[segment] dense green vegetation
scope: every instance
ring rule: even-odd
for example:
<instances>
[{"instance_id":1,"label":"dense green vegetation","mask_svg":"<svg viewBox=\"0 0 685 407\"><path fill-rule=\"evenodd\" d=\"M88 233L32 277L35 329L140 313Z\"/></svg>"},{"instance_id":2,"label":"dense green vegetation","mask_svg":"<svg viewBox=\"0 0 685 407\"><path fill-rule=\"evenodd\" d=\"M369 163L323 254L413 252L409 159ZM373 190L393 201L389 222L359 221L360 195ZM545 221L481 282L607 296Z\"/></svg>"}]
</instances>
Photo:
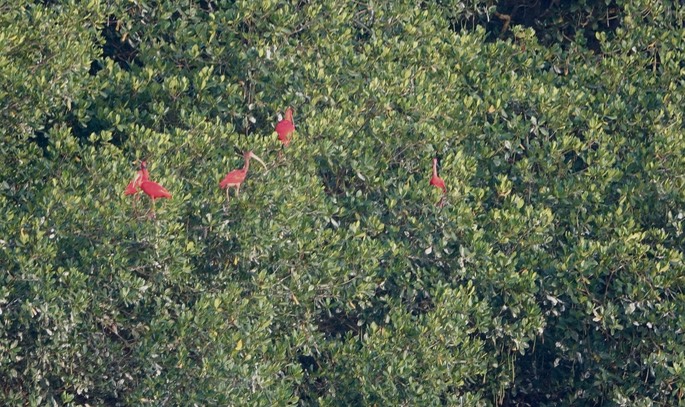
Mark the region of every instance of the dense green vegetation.
<instances>
[{"instance_id":1,"label":"dense green vegetation","mask_svg":"<svg viewBox=\"0 0 685 407\"><path fill-rule=\"evenodd\" d=\"M685 30L685 8L674 1L641 0L589 1L285 1L24 0L0 4L0 405L509 405L677 405L685 403L685 271L683 255L685 204ZM157 204L156 219L145 215L150 202L122 195L140 160L147 160L151 176L172 192L174 198ZM253 150L269 164L269 171L253 165L239 195L228 204L217 183L226 172L243 165L235 150ZM294 106L297 135L284 153L272 129L286 106ZM447 184L446 206L437 208L440 192L428 185L434 155L442 156L441 174Z\"/></svg>"}]
</instances>

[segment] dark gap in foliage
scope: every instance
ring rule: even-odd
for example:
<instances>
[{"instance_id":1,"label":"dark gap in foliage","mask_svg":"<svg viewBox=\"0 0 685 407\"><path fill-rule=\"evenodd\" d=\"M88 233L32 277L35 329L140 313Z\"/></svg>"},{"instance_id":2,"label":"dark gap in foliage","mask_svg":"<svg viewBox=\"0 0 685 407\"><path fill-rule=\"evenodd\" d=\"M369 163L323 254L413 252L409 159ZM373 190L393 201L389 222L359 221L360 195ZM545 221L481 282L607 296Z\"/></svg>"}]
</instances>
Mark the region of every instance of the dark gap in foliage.
<instances>
[{"instance_id":1,"label":"dark gap in foliage","mask_svg":"<svg viewBox=\"0 0 685 407\"><path fill-rule=\"evenodd\" d=\"M611 386L614 381L623 382L626 373L638 367L638 376L644 379L645 385L655 379L652 375L644 373L649 367L641 368L635 365L631 368L620 362L625 355L625 360L634 360L634 350L620 346L620 339L608 334L606 330L596 330L586 325L574 327L563 324L563 320L550 319L548 327L545 331L545 340L537 344L534 352L528 352L517 360L517 370L524 372L535 372L524 383L529 391L525 392L520 391L524 385L520 384L506 395L509 405L515 405L520 400L524 402L539 400L573 400L578 398L578 389L584 383L597 383L597 375L601 374L615 377L604 382L604 386ZM604 399L597 394L582 397L585 405L604 405ZM594 349L576 342L578 337L588 338L587 344L605 343L607 348ZM638 328L630 326L623 331L627 337L641 336ZM599 394L606 393L606 389L602 389ZM601 369L601 373L597 373L597 368ZM570 348L563 349L564 345Z\"/></svg>"},{"instance_id":2,"label":"dark gap in foliage","mask_svg":"<svg viewBox=\"0 0 685 407\"><path fill-rule=\"evenodd\" d=\"M358 46L362 44L367 43L372 37L373 31L369 28L365 26L361 25L361 23L357 23L352 26L355 30L355 39Z\"/></svg>"},{"instance_id":3,"label":"dark gap in foliage","mask_svg":"<svg viewBox=\"0 0 685 407\"><path fill-rule=\"evenodd\" d=\"M297 359L301 366L304 371L308 372L315 373L319 370L320 366L316 359L313 356L301 354L297 354Z\"/></svg>"},{"instance_id":4,"label":"dark gap in foliage","mask_svg":"<svg viewBox=\"0 0 685 407\"><path fill-rule=\"evenodd\" d=\"M610 4L583 4L585 1L573 0L531 0L524 2L517 0L506 0L498 3L498 11L507 15L511 18L511 24L518 24L528 27L532 27L541 43L548 45L555 43L567 44L572 42L579 26L582 31L588 47L596 53L601 53L601 46L596 37L597 32L613 32L620 26L619 17L621 11L613 0Z\"/></svg>"},{"instance_id":5,"label":"dark gap in foliage","mask_svg":"<svg viewBox=\"0 0 685 407\"><path fill-rule=\"evenodd\" d=\"M197 97L197 93L195 85L193 80L189 79L188 83L189 83L187 91L185 93L186 96L191 99L195 99ZM190 67L189 70L192 71L196 69L195 67Z\"/></svg>"},{"instance_id":6,"label":"dark gap in foliage","mask_svg":"<svg viewBox=\"0 0 685 407\"><path fill-rule=\"evenodd\" d=\"M343 197L348 193L355 193L359 191L363 194L369 193L369 185L358 177L355 171L347 165L336 168L330 162L322 156L318 156L315 160L318 166L318 174L324 185L324 191L329 196Z\"/></svg>"},{"instance_id":7,"label":"dark gap in foliage","mask_svg":"<svg viewBox=\"0 0 685 407\"><path fill-rule=\"evenodd\" d=\"M643 208L633 208L634 213L640 213L639 218L641 227L645 230L650 231L642 242L648 244L654 249L658 244L673 250L680 250L682 247L682 243L679 237L678 224L683 225L682 208L685 207L685 203L676 197L672 199L660 199L656 200L654 205L647 210ZM644 195L659 196L658 187L652 183L640 185L644 190ZM658 237L658 233L663 230L670 237L663 241ZM656 258L651 249L646 254L646 258L651 261Z\"/></svg>"},{"instance_id":8,"label":"dark gap in foliage","mask_svg":"<svg viewBox=\"0 0 685 407\"><path fill-rule=\"evenodd\" d=\"M584 0L504 0L495 3L496 11L491 14L484 3L480 9L477 4L470 7L461 2L457 3L449 0L435 0L435 3L442 12L451 30L455 32L473 31L478 26L484 27L488 36L487 41L493 41L497 38L511 37L511 25L520 25L534 29L540 42L547 45L558 43L564 46L573 42L578 30L582 31L587 47L596 53L601 53L601 46L596 37L597 32L613 33L620 25L622 10L613 0L608 4L599 2L587 4Z\"/></svg>"},{"instance_id":9,"label":"dark gap in foliage","mask_svg":"<svg viewBox=\"0 0 685 407\"><path fill-rule=\"evenodd\" d=\"M113 15L108 18L102 31L105 42L103 46L103 57L112 59L123 69L127 71L131 71L131 63L135 62L140 68L144 65L137 59L138 50L132 47L129 42L119 33L119 20Z\"/></svg>"},{"instance_id":10,"label":"dark gap in foliage","mask_svg":"<svg viewBox=\"0 0 685 407\"><path fill-rule=\"evenodd\" d=\"M509 24L513 24L522 25L528 27L532 27L538 32L546 18L559 17L558 11L559 0L529 0L525 1L515 0L504 0L497 3L497 12L501 14L496 16L504 25L509 17Z\"/></svg>"},{"instance_id":11,"label":"dark gap in foliage","mask_svg":"<svg viewBox=\"0 0 685 407\"><path fill-rule=\"evenodd\" d=\"M95 123L101 123L98 119L94 119L85 127L81 126L78 120L72 113L68 113L65 122L70 129L73 136L82 144L86 142L91 133L101 131L99 130L108 129L110 125L100 126L96 126ZM35 142L41 149L44 157L48 157L48 148L50 141L49 132L54 126L54 118L50 117L46 122L42 130L38 130L34 132L34 137L30 139L31 142ZM115 136L112 142L113 144L118 145L121 143ZM94 122L93 126L89 125Z\"/></svg>"},{"instance_id":12,"label":"dark gap in foliage","mask_svg":"<svg viewBox=\"0 0 685 407\"><path fill-rule=\"evenodd\" d=\"M311 0L299 0L296 5L295 7L297 11L302 11L307 6L311 3Z\"/></svg>"},{"instance_id":13,"label":"dark gap in foliage","mask_svg":"<svg viewBox=\"0 0 685 407\"><path fill-rule=\"evenodd\" d=\"M103 69L103 67L102 62L96 59L92 61L88 72L90 76L95 76L99 71Z\"/></svg>"},{"instance_id":14,"label":"dark gap in foliage","mask_svg":"<svg viewBox=\"0 0 685 407\"><path fill-rule=\"evenodd\" d=\"M502 404L504 406L537 406L569 399L576 390L573 383L581 380L582 369L578 368L574 363L568 361L563 354L559 354L554 337L550 337L545 341L538 342L533 350L517 358L516 363L517 376L523 377L516 385L507 391Z\"/></svg>"},{"instance_id":15,"label":"dark gap in foliage","mask_svg":"<svg viewBox=\"0 0 685 407\"><path fill-rule=\"evenodd\" d=\"M75 390L71 393L74 397L73 402L74 405L91 405L94 403L101 406L110 407L117 407L125 405L123 400L119 399L116 395L110 394L104 395L98 394L97 389L93 389L96 391L89 395L83 394L79 395Z\"/></svg>"},{"instance_id":16,"label":"dark gap in foliage","mask_svg":"<svg viewBox=\"0 0 685 407\"><path fill-rule=\"evenodd\" d=\"M264 108L257 108L252 110L248 110L247 116L248 116L247 120L251 125L248 134L252 134L259 131L259 134L263 134L267 136L264 137L270 137L275 131L272 125L272 120L271 113ZM255 122L254 124L250 122L249 117L253 117Z\"/></svg>"},{"instance_id":17,"label":"dark gap in foliage","mask_svg":"<svg viewBox=\"0 0 685 407\"><path fill-rule=\"evenodd\" d=\"M430 295L427 290L420 290L413 297L406 300L408 310L412 315L417 316L424 314L426 314L435 308L435 305Z\"/></svg>"},{"instance_id":18,"label":"dark gap in foliage","mask_svg":"<svg viewBox=\"0 0 685 407\"><path fill-rule=\"evenodd\" d=\"M214 12L217 8L217 5L215 1L201 0L199 2L199 6L201 10L210 13Z\"/></svg>"},{"instance_id":19,"label":"dark gap in foliage","mask_svg":"<svg viewBox=\"0 0 685 407\"><path fill-rule=\"evenodd\" d=\"M319 177L323 183L325 193L329 196L341 196L344 192L338 184L338 180L336 179L335 174L330 165L328 161L323 156L319 156L315 158L317 164Z\"/></svg>"},{"instance_id":20,"label":"dark gap in foliage","mask_svg":"<svg viewBox=\"0 0 685 407\"><path fill-rule=\"evenodd\" d=\"M29 140L41 148L44 157L47 157L48 153L49 138L48 136L49 128L46 127L42 130L34 131L34 136Z\"/></svg>"},{"instance_id":21,"label":"dark gap in foliage","mask_svg":"<svg viewBox=\"0 0 685 407\"><path fill-rule=\"evenodd\" d=\"M590 30L583 30L583 34L585 38L587 48L594 52L596 54L601 54L602 50L601 49L601 45L599 41L596 37L595 32Z\"/></svg>"},{"instance_id":22,"label":"dark gap in foliage","mask_svg":"<svg viewBox=\"0 0 685 407\"><path fill-rule=\"evenodd\" d=\"M367 5L361 3L357 3L359 6L352 21L352 28L355 35L355 40L356 44L355 49L359 50L363 45L371 40L374 36L375 11Z\"/></svg>"},{"instance_id":23,"label":"dark gap in foliage","mask_svg":"<svg viewBox=\"0 0 685 407\"><path fill-rule=\"evenodd\" d=\"M324 397L328 392L329 389L328 380L324 377L316 375L311 375L305 372L303 381L299 384L295 390L295 393L298 397L298 405L303 406L318 405L317 399Z\"/></svg>"},{"instance_id":24,"label":"dark gap in foliage","mask_svg":"<svg viewBox=\"0 0 685 407\"><path fill-rule=\"evenodd\" d=\"M358 315L350 315L339 305L333 304L331 310L323 309L316 321L317 326L320 331L324 333L327 339L339 339L344 340L348 333L352 333L355 335L359 335L361 331L361 327L358 325L359 317Z\"/></svg>"},{"instance_id":25,"label":"dark gap in foliage","mask_svg":"<svg viewBox=\"0 0 685 407\"><path fill-rule=\"evenodd\" d=\"M252 30L252 25L248 23L244 20L242 20L238 23L237 27L237 31L240 33L250 33ZM242 38L243 45L247 46L246 47L250 45L248 42L248 40L244 35Z\"/></svg>"},{"instance_id":26,"label":"dark gap in foliage","mask_svg":"<svg viewBox=\"0 0 685 407\"><path fill-rule=\"evenodd\" d=\"M171 34L167 31L165 31L159 34L165 44L174 45L176 44L176 38ZM173 59L173 56L170 52L169 55L168 55L170 59Z\"/></svg>"},{"instance_id":27,"label":"dark gap in foliage","mask_svg":"<svg viewBox=\"0 0 685 407\"><path fill-rule=\"evenodd\" d=\"M256 129L250 122L248 117L244 115L238 115L237 119L235 114L229 117L229 118L237 134L243 136L250 136L255 133ZM242 119L239 117L242 116Z\"/></svg>"},{"instance_id":28,"label":"dark gap in foliage","mask_svg":"<svg viewBox=\"0 0 685 407\"><path fill-rule=\"evenodd\" d=\"M573 130L573 135L577 138L582 142L585 142L587 139L585 135L589 129L587 123L585 122L577 116L571 115L569 118L570 125Z\"/></svg>"},{"instance_id":29,"label":"dark gap in foliage","mask_svg":"<svg viewBox=\"0 0 685 407\"><path fill-rule=\"evenodd\" d=\"M109 130L112 131L112 138L110 143L118 147L124 144L128 139L129 136L113 128L111 123L102 119L98 116L94 116L83 126L79 121L76 116L70 113L67 116L66 122L71 129L73 134L78 140L82 144L88 141L91 134Z\"/></svg>"},{"instance_id":30,"label":"dark gap in foliage","mask_svg":"<svg viewBox=\"0 0 685 407\"><path fill-rule=\"evenodd\" d=\"M104 130L112 130L111 123L104 121L97 117L92 117L84 127L73 113L68 112L65 118L65 122L71 131L72 135L82 144L86 143L91 134L100 132ZM48 155L49 133L54 125L54 118L50 117L47 121L42 130L38 130L34 132L34 137L30 140L35 143L42 149L44 157ZM120 146L128 139L128 136L115 130L112 133L111 145Z\"/></svg>"},{"instance_id":31,"label":"dark gap in foliage","mask_svg":"<svg viewBox=\"0 0 685 407\"><path fill-rule=\"evenodd\" d=\"M564 154L564 162L571 165L571 173L577 173L586 170L588 166L583 158L579 155L578 155L576 151L570 151Z\"/></svg>"},{"instance_id":32,"label":"dark gap in foliage","mask_svg":"<svg viewBox=\"0 0 685 407\"><path fill-rule=\"evenodd\" d=\"M537 113L529 103L525 101L513 100L507 103L507 108L511 110L514 115L519 115L529 120L533 116L537 116Z\"/></svg>"},{"instance_id":33,"label":"dark gap in foliage","mask_svg":"<svg viewBox=\"0 0 685 407\"><path fill-rule=\"evenodd\" d=\"M234 253L241 253L243 249L239 241L235 235L229 238L210 232L208 226L195 227L195 240L203 241L206 246L206 250L193 258L193 264L197 270L196 274L206 287L216 290L220 290L224 288L229 281L233 278L233 273L228 270L238 270L239 264L233 264L235 256L230 255ZM232 227L238 228L240 226L232 221ZM202 222L196 222L197 225Z\"/></svg>"},{"instance_id":34,"label":"dark gap in foliage","mask_svg":"<svg viewBox=\"0 0 685 407\"><path fill-rule=\"evenodd\" d=\"M474 31L479 24L479 18L477 14L465 9L465 5L461 2L454 4L454 0L434 0L434 3L442 13L445 20L448 24L449 29L454 32L459 33L467 31ZM428 8L429 2L425 1L420 3L421 8L424 9Z\"/></svg>"},{"instance_id":35,"label":"dark gap in foliage","mask_svg":"<svg viewBox=\"0 0 685 407\"><path fill-rule=\"evenodd\" d=\"M317 405L316 400L326 395L329 390L329 384L326 375L327 369L319 370L323 366L331 365L330 355L326 352L317 358L313 356L304 355L298 352L297 359L303 371L303 381L294 389L299 399L299 405Z\"/></svg>"},{"instance_id":36,"label":"dark gap in foliage","mask_svg":"<svg viewBox=\"0 0 685 407\"><path fill-rule=\"evenodd\" d=\"M659 75L662 73L661 64L662 66L659 50L657 46L648 46L646 52L652 60L652 62L646 65L645 68L648 71L652 72L657 75Z\"/></svg>"}]
</instances>

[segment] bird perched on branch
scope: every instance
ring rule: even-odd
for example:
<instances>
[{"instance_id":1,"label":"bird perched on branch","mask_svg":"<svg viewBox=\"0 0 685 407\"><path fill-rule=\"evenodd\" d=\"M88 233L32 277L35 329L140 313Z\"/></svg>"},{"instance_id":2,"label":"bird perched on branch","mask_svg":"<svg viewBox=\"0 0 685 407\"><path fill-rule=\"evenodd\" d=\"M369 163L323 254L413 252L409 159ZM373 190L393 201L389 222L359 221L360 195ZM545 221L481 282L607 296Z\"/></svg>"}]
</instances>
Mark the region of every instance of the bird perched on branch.
<instances>
[{"instance_id":1,"label":"bird perched on branch","mask_svg":"<svg viewBox=\"0 0 685 407\"><path fill-rule=\"evenodd\" d=\"M284 147L286 147L290 144L291 138L291 134L295 131L295 127L293 119L293 110L290 106L285 110L285 115L284 119L279 121L276 126L275 129L278 135L278 139L280 140Z\"/></svg>"},{"instance_id":2,"label":"bird perched on branch","mask_svg":"<svg viewBox=\"0 0 685 407\"><path fill-rule=\"evenodd\" d=\"M432 177L430 181L430 185L432 185L442 190L443 191L443 195L441 199L437 205L440 207L444 206L445 202L446 194L446 188L444 180L438 175L438 166L439 158L434 156L433 161L433 173Z\"/></svg>"},{"instance_id":3,"label":"bird perched on branch","mask_svg":"<svg viewBox=\"0 0 685 407\"><path fill-rule=\"evenodd\" d=\"M243 168L231 171L220 181L220 188L226 189L226 194L227 202L230 200L229 195L229 188L236 188L236 197L238 197L241 184L246 178L250 163L250 159L253 158L262 164L266 170L267 167L264 162L256 155L252 151L248 151L244 153L244 158L245 162Z\"/></svg>"},{"instance_id":4,"label":"bird perched on branch","mask_svg":"<svg viewBox=\"0 0 685 407\"><path fill-rule=\"evenodd\" d=\"M127 186L124 193L128 196L137 194L140 190L140 185L144 179L148 179L149 175L147 170L145 161L141 161L141 167L134 178Z\"/></svg>"},{"instance_id":5,"label":"bird perched on branch","mask_svg":"<svg viewBox=\"0 0 685 407\"><path fill-rule=\"evenodd\" d=\"M149 173L147 169L147 165L145 161L141 161L140 169L132 181L126 186L125 195L135 195L141 190L147 195L149 196L152 202L152 208L151 217L155 217L155 200L161 198L172 198L171 193L158 183L153 181L149 180Z\"/></svg>"}]
</instances>

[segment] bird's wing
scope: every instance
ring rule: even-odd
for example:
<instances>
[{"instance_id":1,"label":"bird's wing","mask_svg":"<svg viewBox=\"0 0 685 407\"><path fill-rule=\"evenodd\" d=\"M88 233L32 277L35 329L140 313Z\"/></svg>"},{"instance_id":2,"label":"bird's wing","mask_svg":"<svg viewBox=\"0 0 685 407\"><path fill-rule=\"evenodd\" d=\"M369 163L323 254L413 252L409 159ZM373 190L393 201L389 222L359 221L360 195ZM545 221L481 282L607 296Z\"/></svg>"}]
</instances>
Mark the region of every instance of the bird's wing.
<instances>
[{"instance_id":1,"label":"bird's wing","mask_svg":"<svg viewBox=\"0 0 685 407\"><path fill-rule=\"evenodd\" d=\"M241 170L235 170L230 172L221 180L220 185L221 188L225 188L227 185L232 184L241 183L245 178L246 173Z\"/></svg>"},{"instance_id":2,"label":"bird's wing","mask_svg":"<svg viewBox=\"0 0 685 407\"><path fill-rule=\"evenodd\" d=\"M136 187L135 180L135 179L129 183L126 188L124 193L126 194L124 195L133 195L137 193L138 192Z\"/></svg>"},{"instance_id":3,"label":"bird's wing","mask_svg":"<svg viewBox=\"0 0 685 407\"><path fill-rule=\"evenodd\" d=\"M280 135L286 135L291 132L295 129L294 125L290 121L286 120L282 120L276 124L275 131Z\"/></svg>"},{"instance_id":4,"label":"bird's wing","mask_svg":"<svg viewBox=\"0 0 685 407\"><path fill-rule=\"evenodd\" d=\"M158 193L159 193L161 197L170 198L172 198L172 196L170 192L159 184L156 185L159 187Z\"/></svg>"},{"instance_id":5,"label":"bird's wing","mask_svg":"<svg viewBox=\"0 0 685 407\"><path fill-rule=\"evenodd\" d=\"M162 197L167 198L171 198L172 196L168 190L167 190L159 184L155 182L151 181L146 181L141 184L141 188L142 188L144 192L153 198L158 198Z\"/></svg>"}]
</instances>

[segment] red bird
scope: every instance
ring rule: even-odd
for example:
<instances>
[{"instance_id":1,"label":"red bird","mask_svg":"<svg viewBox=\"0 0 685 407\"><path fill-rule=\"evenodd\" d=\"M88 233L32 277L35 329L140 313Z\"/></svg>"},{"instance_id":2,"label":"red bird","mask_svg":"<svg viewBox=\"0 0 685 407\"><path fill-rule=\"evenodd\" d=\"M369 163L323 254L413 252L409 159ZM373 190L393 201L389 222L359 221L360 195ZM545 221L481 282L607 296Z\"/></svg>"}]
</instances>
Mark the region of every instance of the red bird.
<instances>
[{"instance_id":1,"label":"red bird","mask_svg":"<svg viewBox=\"0 0 685 407\"><path fill-rule=\"evenodd\" d=\"M278 134L278 138L286 148L288 146L291 140L291 134L295 129L293 118L293 109L290 107L288 107L285 112L285 118L277 123L275 130Z\"/></svg>"},{"instance_id":2,"label":"red bird","mask_svg":"<svg viewBox=\"0 0 685 407\"><path fill-rule=\"evenodd\" d=\"M258 161L263 165L265 169L267 168L263 161L251 151L244 152L244 157L245 163L243 169L234 170L228 173L220 182L220 188L226 189L226 193L227 201L230 201L229 194L229 187L236 187L236 197L240 196L239 195L240 186L245 179L248 171L250 162L250 158L254 158Z\"/></svg>"},{"instance_id":3,"label":"red bird","mask_svg":"<svg viewBox=\"0 0 685 407\"><path fill-rule=\"evenodd\" d=\"M149 175L146 168L146 163L141 161L141 167L140 174L142 174L140 180L140 187L144 193L148 195L153 203L151 218L155 216L155 200L161 198L173 198L169 191L157 183L149 180Z\"/></svg>"},{"instance_id":4,"label":"red bird","mask_svg":"<svg viewBox=\"0 0 685 407\"><path fill-rule=\"evenodd\" d=\"M430 185L432 185L442 190L443 192L443 196L438 204L441 208L444 204L444 201L446 193L446 188L445 183L443 179L439 177L437 168L438 166L438 159L436 156L433 160L433 175L430 181Z\"/></svg>"},{"instance_id":5,"label":"red bird","mask_svg":"<svg viewBox=\"0 0 685 407\"><path fill-rule=\"evenodd\" d=\"M139 170L134 178L127 186L124 193L128 196L130 195L134 195L139 192L140 188L140 184L144 181L142 180L148 180L149 174L147 170L145 161L141 161L141 169Z\"/></svg>"},{"instance_id":6,"label":"red bird","mask_svg":"<svg viewBox=\"0 0 685 407\"><path fill-rule=\"evenodd\" d=\"M149 175L145 168L145 163L143 160L141 163L141 169L137 173L133 180L128 184L124 192L126 196L134 195L134 199L132 203L133 210L135 211L136 207L136 203L138 199L138 195L137 195L140 190L141 183L145 180L147 180Z\"/></svg>"}]
</instances>

